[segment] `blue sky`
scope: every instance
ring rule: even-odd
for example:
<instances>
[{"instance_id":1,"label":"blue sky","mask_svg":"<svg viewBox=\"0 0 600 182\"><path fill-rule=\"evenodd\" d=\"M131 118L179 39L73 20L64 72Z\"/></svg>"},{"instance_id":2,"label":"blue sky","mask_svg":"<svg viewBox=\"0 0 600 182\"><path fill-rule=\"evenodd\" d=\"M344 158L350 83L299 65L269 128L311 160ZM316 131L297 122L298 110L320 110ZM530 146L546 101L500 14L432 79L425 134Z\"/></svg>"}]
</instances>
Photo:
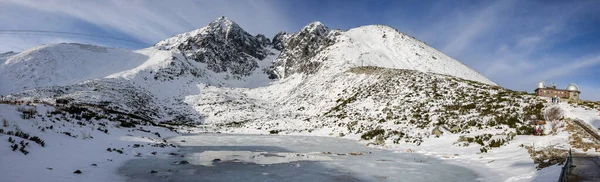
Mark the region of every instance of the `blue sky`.
<instances>
[{"instance_id":1,"label":"blue sky","mask_svg":"<svg viewBox=\"0 0 600 182\"><path fill-rule=\"evenodd\" d=\"M114 37L134 41L128 42L91 37L28 33L0 33L0 53L11 50L20 51L40 44L62 42L77 42L132 49L147 47L172 35L203 27L218 16L228 16L252 34L264 34L270 37L280 31L295 32L312 21L320 21L332 29L347 29L368 24L385 24L411 35L473 68L500 85L510 89L532 92L538 81L543 80L549 83L556 83L558 87L564 87L571 82L579 85L584 99L600 100L600 32L600 1L592 0L562 1L520 1L516 0L488 1L483 0L397 1L336 0L325 1L297 0L260 0L236 1L232 0L210 1L186 1L182 0L168 1L151 0L135 1L110 0L100 1L49 0L45 1L25 0L0 0L0 30L38 30L72 32Z\"/></svg>"}]
</instances>

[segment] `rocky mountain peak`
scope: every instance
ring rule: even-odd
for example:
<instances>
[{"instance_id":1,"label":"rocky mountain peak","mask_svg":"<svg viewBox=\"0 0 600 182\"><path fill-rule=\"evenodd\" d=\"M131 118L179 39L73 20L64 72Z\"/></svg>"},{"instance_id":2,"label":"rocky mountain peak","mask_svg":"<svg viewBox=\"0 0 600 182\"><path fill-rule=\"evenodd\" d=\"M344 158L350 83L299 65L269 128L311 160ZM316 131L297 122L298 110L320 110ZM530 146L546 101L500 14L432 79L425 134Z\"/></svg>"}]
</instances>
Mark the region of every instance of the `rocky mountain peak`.
<instances>
[{"instance_id":1,"label":"rocky mountain peak","mask_svg":"<svg viewBox=\"0 0 600 182\"><path fill-rule=\"evenodd\" d=\"M232 20L224 16L221 16L208 24L205 31L222 37L225 39L227 39L232 36L237 36L241 34L247 34L239 25Z\"/></svg>"},{"instance_id":2,"label":"rocky mountain peak","mask_svg":"<svg viewBox=\"0 0 600 182\"><path fill-rule=\"evenodd\" d=\"M235 27L233 26L239 27L234 21L227 17L223 16L221 16L212 21L208 26L213 27L228 28Z\"/></svg>"},{"instance_id":3,"label":"rocky mountain peak","mask_svg":"<svg viewBox=\"0 0 600 182\"><path fill-rule=\"evenodd\" d=\"M158 49L174 50L181 53L188 60L193 60L197 62L206 64L206 68L217 73L224 72L230 72L234 77L247 76L258 67L256 61L264 59L269 53L267 47L271 41L263 35L259 35L253 36L244 30L237 24L229 18L222 16L209 23L208 25L200 29L178 35L160 42L155 45Z\"/></svg>"},{"instance_id":4,"label":"rocky mountain peak","mask_svg":"<svg viewBox=\"0 0 600 182\"><path fill-rule=\"evenodd\" d=\"M301 33L303 32L318 35L316 36L321 36L326 35L329 33L330 29L322 23L318 21L314 21L316 22L312 22L301 29Z\"/></svg>"},{"instance_id":5,"label":"rocky mountain peak","mask_svg":"<svg viewBox=\"0 0 600 182\"><path fill-rule=\"evenodd\" d=\"M274 37L273 43L275 48L281 48L282 52L275 62L274 65L277 75L282 78L295 73L301 73L310 74L316 72L321 65L321 62L315 61L311 61L312 58L329 46L335 44L335 35L329 35L332 31L318 20L307 25L300 30L300 32L291 35L287 35L284 31L278 34Z\"/></svg>"},{"instance_id":6,"label":"rocky mountain peak","mask_svg":"<svg viewBox=\"0 0 600 182\"><path fill-rule=\"evenodd\" d=\"M272 44L275 49L280 50L280 51L284 49L285 45L285 43L289 37L290 35L285 32L281 31L283 32L279 32L273 37Z\"/></svg>"}]
</instances>

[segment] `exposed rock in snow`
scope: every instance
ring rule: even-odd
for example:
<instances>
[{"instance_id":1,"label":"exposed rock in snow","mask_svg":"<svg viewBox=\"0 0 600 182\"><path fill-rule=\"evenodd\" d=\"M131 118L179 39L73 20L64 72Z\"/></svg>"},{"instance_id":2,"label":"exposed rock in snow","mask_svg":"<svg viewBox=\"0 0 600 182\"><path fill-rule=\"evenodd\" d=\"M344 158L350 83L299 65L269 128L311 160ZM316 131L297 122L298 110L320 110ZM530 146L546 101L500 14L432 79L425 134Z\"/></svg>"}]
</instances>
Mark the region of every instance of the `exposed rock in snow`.
<instances>
[{"instance_id":1,"label":"exposed rock in snow","mask_svg":"<svg viewBox=\"0 0 600 182\"><path fill-rule=\"evenodd\" d=\"M267 47L271 42L263 35L252 36L227 17L219 17L207 26L194 31L178 35L160 42L155 45L156 48L169 50L176 49L187 59L194 60L201 63L205 63L208 69L217 73L226 72L234 76L249 76L258 66L257 61L263 60L269 53Z\"/></svg>"},{"instance_id":2,"label":"exposed rock in snow","mask_svg":"<svg viewBox=\"0 0 600 182\"><path fill-rule=\"evenodd\" d=\"M286 44L288 37L289 39L289 34L288 34L285 32L278 32L274 37L272 41L273 48L278 50L281 51L285 48L285 42Z\"/></svg>"},{"instance_id":3,"label":"exposed rock in snow","mask_svg":"<svg viewBox=\"0 0 600 182\"><path fill-rule=\"evenodd\" d=\"M526 150L514 142L531 141L533 136L522 136L533 130L527 120L532 117L541 118L541 110L548 105L547 101L525 93L504 89L460 62L451 58L422 42L391 27L380 25L363 26L345 31L331 30L320 22L312 22L296 33L279 32L271 41L263 35L250 35L229 18L220 17L205 27L166 39L149 48L134 51L79 44L60 44L42 45L20 53L0 53L0 92L7 100L30 101L38 100L52 105L58 99L69 99L74 106L98 109L125 117L119 126L96 128L98 139L114 130L124 135L132 123L128 119L147 123L203 124L196 130L186 130L267 134L302 134L334 136L373 141L379 146L394 146L401 150L420 152L442 148L438 154L450 158L458 157L457 151L464 151L460 156L479 157L477 153L500 150L519 157L515 163L529 160ZM596 112L584 112L563 102L566 117L575 117L583 114L585 122L597 127L600 120ZM106 153L139 156L160 154L154 151L137 152L148 147L134 147L133 151L110 147L107 152L106 145L98 149ZM209 152L200 154L201 160L188 159L190 164L226 161L233 155L217 156ZM559 128L549 141L558 141L561 147L568 147L568 134ZM18 118L13 106L0 105L0 115ZM495 156L494 160L481 159L486 166L507 165L499 161L503 156ZM59 136L73 138L70 130L83 131L83 127L76 126L62 132ZM91 125L105 124L105 117L92 120ZM130 136L120 136L119 140L147 140ZM96 175L86 171L92 161L86 161L83 175ZM265 157L262 153L243 154L247 157ZM438 139L430 133L435 128L441 133ZM529 179L536 175L536 171L530 171L524 179ZM49 166L54 171L76 170ZM502 169L501 174L517 175L513 172ZM36 131L37 122L25 130ZM277 154L289 158L299 157L281 153ZM68 125L74 125L73 120L63 120ZM218 161L209 161L219 156Z\"/></svg>"},{"instance_id":4,"label":"exposed rock in snow","mask_svg":"<svg viewBox=\"0 0 600 182\"><path fill-rule=\"evenodd\" d=\"M301 31L292 35L288 38L284 38L284 34L274 37L280 42L282 38L285 42L283 45L284 48L279 57L275 61L274 66L280 78L284 78L295 73L300 73L311 74L317 71L323 62L320 59L314 60L313 59L318 53L327 47L335 43L335 34L330 35L331 32L328 27L319 22L313 22L301 29Z\"/></svg>"},{"instance_id":5,"label":"exposed rock in snow","mask_svg":"<svg viewBox=\"0 0 600 182\"><path fill-rule=\"evenodd\" d=\"M331 30L321 22L312 22L296 33L290 34L282 32L276 35L272 41L261 35L252 36L227 17L219 17L205 27L166 39L149 48L133 51L78 44L58 44L39 46L16 55L7 55L7 61L0 66L1 94L11 94L8 99L39 99L52 102L57 98L70 98L81 104L97 105L122 112L145 116L148 120L184 123L194 122L207 123L235 122L261 118L271 120L292 117L300 105L308 118L323 114L336 105L330 101L338 99L345 90L367 85L359 80L366 77L346 73L349 69L364 66L414 70L426 73L443 74L494 85L491 81L459 62L448 57L423 43L388 26L374 25L355 28L347 31Z\"/></svg>"}]
</instances>

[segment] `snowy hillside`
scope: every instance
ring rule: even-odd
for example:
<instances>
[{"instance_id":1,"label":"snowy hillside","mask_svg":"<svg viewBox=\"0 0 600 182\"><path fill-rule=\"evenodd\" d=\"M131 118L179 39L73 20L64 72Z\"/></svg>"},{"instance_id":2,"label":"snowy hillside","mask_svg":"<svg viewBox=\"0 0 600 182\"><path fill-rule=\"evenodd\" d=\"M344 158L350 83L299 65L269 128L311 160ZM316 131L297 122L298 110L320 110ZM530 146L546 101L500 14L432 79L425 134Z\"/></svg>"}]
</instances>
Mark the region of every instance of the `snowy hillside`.
<instances>
[{"instance_id":1,"label":"snowy hillside","mask_svg":"<svg viewBox=\"0 0 600 182\"><path fill-rule=\"evenodd\" d=\"M0 146L0 169L3 181L125 181L124 177L117 174L118 167L127 161L138 157L161 156L167 156L176 149L174 145L162 139L178 134L166 128L142 124L134 124L134 120L124 120L122 116L102 112L98 110L60 110L40 104L33 107L0 104ZM34 118L28 119L21 118L18 108L35 109L37 113ZM23 175L27 172L32 175ZM74 173L80 170L80 174Z\"/></svg>"},{"instance_id":2,"label":"snowy hillside","mask_svg":"<svg viewBox=\"0 0 600 182\"><path fill-rule=\"evenodd\" d=\"M7 94L29 89L46 86L69 85L90 79L98 78L102 78L115 73L132 69L144 62L149 57L128 50L108 48L98 46L79 44L49 44L35 47L15 55L9 57L0 67L0 77L3 86L0 90L0 94Z\"/></svg>"},{"instance_id":3,"label":"snowy hillside","mask_svg":"<svg viewBox=\"0 0 600 182\"><path fill-rule=\"evenodd\" d=\"M280 76L284 77L297 72L308 73L313 73L320 69L335 69L339 72L352 67L365 66L373 66L398 69L407 69L449 75L469 80L495 85L492 81L458 61L453 59L408 35L402 33L391 27L382 25L373 25L354 28L347 31L331 30L319 22L314 22L305 27L301 31L286 38L279 38L286 40L282 54L276 61L275 65Z\"/></svg>"},{"instance_id":4,"label":"snowy hillside","mask_svg":"<svg viewBox=\"0 0 600 182\"><path fill-rule=\"evenodd\" d=\"M155 131L163 131L173 126L181 126L180 131L332 136L361 141L368 145L443 157L494 169L484 178L514 181L527 181L543 172L535 171L559 163L567 148L572 147L581 152L598 153L600 141L595 141L572 121L579 118L593 127L599 127L600 117L594 111L600 104L588 103L571 103L551 104L545 99L523 92L517 92L500 87L474 70L410 36L384 25L372 25L355 28L346 31L332 30L320 22L312 22L296 33L279 32L271 41L262 35L251 35L229 18L219 17L207 26L163 40L151 47L134 51L79 44L55 44L38 46L20 53L0 54L0 94L5 96L0 107L0 118L10 120L0 137L5 142L19 130L47 139L48 151L32 147L31 156L50 156L61 149L55 146L67 136L80 131L74 143L64 143L68 147L84 147L97 143L94 148L118 145L115 149L131 143L122 140L142 140L148 143L162 143L159 136L150 138ZM15 103L35 103L38 114L34 120L20 120ZM547 120L543 137L532 136L534 129L531 121ZM78 143L89 130L94 138L93 142ZM55 108L57 99L69 100L69 107ZM24 157L8 160L0 157L0 163L8 162L15 165ZM514 165L528 174L519 174L505 167ZM0 150L0 154L9 153L12 157L16 153L7 147ZM531 142L548 148L543 150L532 150ZM557 168L551 167L543 173L553 176ZM57 161L43 160L39 164L48 165ZM126 150L144 155L150 151ZM70 151L64 154L84 158ZM51 131L42 128L60 127ZM2 170L12 170L4 164ZM114 180L109 177L93 179ZM78 180L69 175L68 180ZM76 167L80 163L69 163Z\"/></svg>"}]
</instances>

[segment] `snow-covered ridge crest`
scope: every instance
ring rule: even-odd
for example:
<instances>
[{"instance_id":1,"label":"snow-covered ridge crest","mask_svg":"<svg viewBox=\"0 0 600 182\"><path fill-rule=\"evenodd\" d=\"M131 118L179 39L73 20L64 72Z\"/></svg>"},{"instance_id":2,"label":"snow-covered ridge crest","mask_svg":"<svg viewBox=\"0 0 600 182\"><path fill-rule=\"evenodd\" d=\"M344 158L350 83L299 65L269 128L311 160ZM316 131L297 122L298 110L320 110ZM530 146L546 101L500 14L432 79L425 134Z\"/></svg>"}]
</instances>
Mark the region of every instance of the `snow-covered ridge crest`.
<instances>
[{"instance_id":1,"label":"snow-covered ridge crest","mask_svg":"<svg viewBox=\"0 0 600 182\"><path fill-rule=\"evenodd\" d=\"M234 33L231 31L238 31L243 29L239 25L232 20L227 17L221 16L211 22L206 26L192 31L179 34L175 35L172 37L159 42L154 46L164 49L171 49L180 45L184 43L193 37L203 34L209 34L213 33L223 37L223 38L227 39L230 33Z\"/></svg>"},{"instance_id":2,"label":"snow-covered ridge crest","mask_svg":"<svg viewBox=\"0 0 600 182\"><path fill-rule=\"evenodd\" d=\"M308 94L307 89L315 85L328 85L339 76L347 77L343 73L352 68L367 66L412 70L442 74L494 85L491 81L466 66L421 42L388 26L373 25L354 28L346 31L332 30L320 22L312 22L295 34L279 33L272 41L261 35L251 35L230 19L225 17L220 17L203 28L169 38L143 50L132 51L77 44L63 44L40 46L8 58L7 64L0 65L0 81L10 86L0 88L0 94L14 94L14 98L36 97L51 100L62 97L77 98L82 102L90 104L102 102L113 102L125 112L133 111L144 112L149 108L155 107L159 108L155 115L157 121L180 120L202 122L207 121L209 110L216 110L213 102L203 102L198 100L228 103L237 98L235 107L242 107L239 103L246 103L248 107L260 107L268 110L295 94ZM124 109L123 103L130 101L126 96L113 93L119 85L126 87L128 92L147 95L152 100L142 108L134 107ZM87 85L78 83L94 79L100 80L97 89L82 89ZM258 90L257 94L251 97L226 89L231 89L237 92ZM329 85L309 92L331 91ZM325 108L315 109L313 113L323 113ZM322 105L321 100L317 99L312 104ZM338 87L348 88L352 85L346 84ZM278 115L277 111L268 111L273 115ZM224 112L233 108L223 107Z\"/></svg>"},{"instance_id":3,"label":"snow-covered ridge crest","mask_svg":"<svg viewBox=\"0 0 600 182\"><path fill-rule=\"evenodd\" d=\"M492 85L497 85L479 73L461 62L450 57L412 36L403 33L392 27L385 25L368 25L350 29L343 34L349 38L351 43L363 45L362 47L367 49L357 50L340 49L339 52L360 52L359 59L362 66L376 66L399 69L412 69L425 72L429 72L454 76L465 79Z\"/></svg>"},{"instance_id":4,"label":"snow-covered ridge crest","mask_svg":"<svg viewBox=\"0 0 600 182\"><path fill-rule=\"evenodd\" d=\"M358 66L374 66L397 69L407 69L449 75L493 85L496 84L462 63L438 51L413 37L400 32L396 29L385 25L368 25L350 29L346 31L331 30L319 21L311 23L304 27L297 33L290 35L280 32L274 39L274 45L282 49L281 55L275 60L274 69L279 78L285 78L297 73L310 75L320 71L336 73Z\"/></svg>"},{"instance_id":5,"label":"snow-covered ridge crest","mask_svg":"<svg viewBox=\"0 0 600 182\"><path fill-rule=\"evenodd\" d=\"M153 46L161 50L171 50L182 54L188 60L193 60L197 62L207 64L208 69L217 73L226 72L236 77L245 76L249 76L258 66L258 61L262 60L272 53L268 49L271 43L269 39L260 34L255 36L251 35L230 19L226 17L219 17L205 27L194 31L178 35L160 42Z\"/></svg>"},{"instance_id":6,"label":"snow-covered ridge crest","mask_svg":"<svg viewBox=\"0 0 600 182\"><path fill-rule=\"evenodd\" d=\"M45 86L64 85L68 85L91 79L102 78L112 74L131 69L136 67L149 57L145 55L136 53L128 50L81 44L67 43L51 44L38 46L15 55L9 57L0 67L0 79L2 86L0 89L0 93L5 94Z\"/></svg>"}]
</instances>

